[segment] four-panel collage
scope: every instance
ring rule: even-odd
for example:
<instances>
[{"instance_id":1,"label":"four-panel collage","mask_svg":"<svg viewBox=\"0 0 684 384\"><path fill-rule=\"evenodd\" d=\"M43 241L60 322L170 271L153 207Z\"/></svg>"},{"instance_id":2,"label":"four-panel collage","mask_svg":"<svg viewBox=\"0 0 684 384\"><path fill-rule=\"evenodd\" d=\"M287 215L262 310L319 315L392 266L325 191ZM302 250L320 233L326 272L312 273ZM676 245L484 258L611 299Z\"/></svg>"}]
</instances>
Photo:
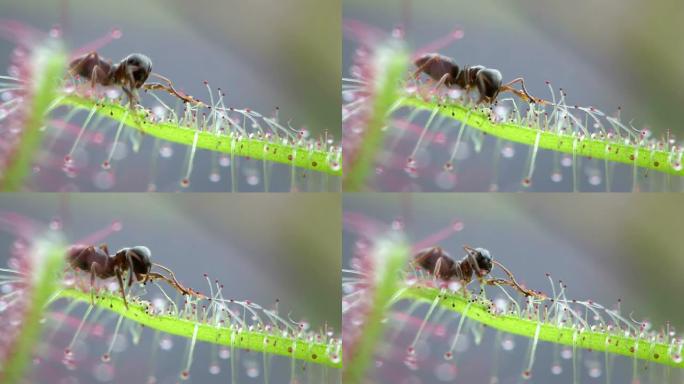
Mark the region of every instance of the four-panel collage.
<instances>
[{"instance_id":1,"label":"four-panel collage","mask_svg":"<svg viewBox=\"0 0 684 384\"><path fill-rule=\"evenodd\" d=\"M682 120L678 113L684 99L684 56L680 47L684 6L678 1L617 1L311 0L0 0L0 384L180 383L281 384L548 384L684 384L684 306L677 292L684 289L684 253L676 246L684 205Z\"/></svg>"}]
</instances>

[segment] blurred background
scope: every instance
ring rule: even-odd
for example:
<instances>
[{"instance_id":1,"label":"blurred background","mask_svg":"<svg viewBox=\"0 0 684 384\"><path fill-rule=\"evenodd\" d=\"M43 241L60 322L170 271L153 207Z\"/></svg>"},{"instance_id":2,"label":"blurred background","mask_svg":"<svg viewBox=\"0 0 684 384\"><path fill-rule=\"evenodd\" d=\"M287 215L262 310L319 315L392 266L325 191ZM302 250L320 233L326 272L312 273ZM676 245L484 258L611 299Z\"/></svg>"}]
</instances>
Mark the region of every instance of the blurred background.
<instances>
[{"instance_id":1,"label":"blurred background","mask_svg":"<svg viewBox=\"0 0 684 384\"><path fill-rule=\"evenodd\" d=\"M256 194L235 196L211 194L173 195L127 194L22 194L3 194L0 198L0 211L17 213L45 223L56 217L61 217L69 241L75 243L119 219L123 228L104 239L112 253L124 247L144 245L150 248L153 260L172 269L182 284L204 292L209 292L204 273L224 284L224 297L251 301L270 309L279 300L279 314L285 318L289 315L296 321L307 320L313 330L322 330L326 325L340 335L340 251L340 202L335 194L291 194L263 195ZM154 332L144 330L139 345L131 345L129 336L125 348L114 356L115 374L106 381L100 373L100 356L106 351L114 324L110 321L105 327L105 337L85 339L79 344L78 355L87 359L72 372L61 363L61 357L75 331L75 324L64 325L55 338L40 347L49 352L42 363L34 368L33 379L37 382L72 383L107 382L145 382L150 367L155 365L160 383L176 382L183 362L184 338L172 337L175 346L168 352L159 350L155 359L149 359ZM222 373L218 376L209 375L211 346L198 342L191 377L195 383L226 382L229 377L229 361L220 360ZM242 351L239 367L241 382L264 382L261 356ZM289 375L290 358L274 356L272 360L271 383L285 383ZM7 232L0 232L0 264L5 266L13 239ZM251 377L246 362L252 361L259 368L257 377ZM152 288L146 299L150 300L160 295L158 290ZM73 315L79 320L87 305L82 305Z\"/></svg>"},{"instance_id":2,"label":"blurred background","mask_svg":"<svg viewBox=\"0 0 684 384\"><path fill-rule=\"evenodd\" d=\"M482 65L501 70L505 82L522 75L531 94L544 98L549 96L546 80L550 81L556 91L562 87L568 94L568 103L595 107L608 113L614 113L622 105L622 121L630 121L639 129L649 127L657 138L669 131L681 139L684 128L679 110L684 98L684 48L680 42L684 27L680 20L684 10L684 3L676 0L664 0L656 3L633 0L550 2L539 0L505 2L490 0L477 1L447 0L384 0L374 1L344 0L343 17L360 21L389 31L396 26L406 24L406 39L411 50L416 50L460 27L465 31L463 38L440 50L442 54L453 57L459 65ZM551 172L548 155L540 157L534 189L569 191L568 173L562 183L553 184L548 180ZM521 154L511 160L516 166L502 169L514 173L513 177L502 176L500 190L519 190L527 151L517 147ZM476 175L491 172L491 156L484 154L480 160L468 164L477 169L467 175L469 180L479 181ZM344 35L343 54L343 75L348 77L355 42ZM623 174L617 174L614 188L629 190L629 169ZM423 182L404 189L436 191L444 188ZM605 184L595 186L588 184L582 174L582 190L601 191ZM474 187L461 184L454 189L470 191ZM486 191L487 184L480 185L475 190ZM493 143L485 147L485 153L492 151ZM446 159L440 159L437 165L441 167Z\"/></svg>"},{"instance_id":3,"label":"blurred background","mask_svg":"<svg viewBox=\"0 0 684 384\"><path fill-rule=\"evenodd\" d=\"M221 88L226 94L226 105L252 109L269 117L279 106L281 121L291 121L292 127L309 129L313 138L327 131L337 142L340 137L340 114L341 18L339 1L294 0L274 1L263 0L249 1L138 1L34 0L22 1L0 0L0 18L17 20L44 31L58 24L63 25L63 38L72 50L106 35L114 28L120 29L123 36L100 50L101 56L116 61L133 52L142 52L153 60L153 70L171 79L177 87L203 100L208 100L206 88L202 81L207 80L214 90ZM130 186L137 180L150 177L149 156L142 155L153 151L153 140L148 137L136 158L119 161L118 181L107 190L146 190L146 184ZM196 191L225 190L230 181L211 183L208 178L211 157L201 150L195 165L197 172L192 179L191 188ZM183 163L183 147L175 146L177 153L165 168L159 168L159 190L177 190ZM87 176L76 177L67 188L83 190L103 190ZM0 68L6 68L13 44L3 39L0 43ZM106 157L106 150L93 151L85 162L96 169ZM63 188L50 179L40 190L58 190ZM148 97L144 105L151 107L157 102ZM240 186L245 190L260 189L244 183Z\"/></svg>"},{"instance_id":4,"label":"blurred background","mask_svg":"<svg viewBox=\"0 0 684 384\"><path fill-rule=\"evenodd\" d=\"M516 278L531 288L549 292L551 287L544 273L549 272L555 280L561 280L568 285L568 299L591 300L611 308L621 297L623 314L639 321L649 320L657 330L668 322L680 332L684 329L684 308L677 304L676 293L684 291L684 251L679 240L681 219L684 215L684 196L677 194L640 195L628 194L586 194L577 196L568 194L501 195L491 194L385 194L381 195L359 194L344 196L344 212L356 212L389 223L398 218L403 218L408 240L415 243L459 220L463 221L464 229L438 244L458 260L463 256L462 245L485 248L515 274ZM501 383L519 382L524 363L524 351L528 344L528 339L515 338L516 346L512 353L501 355L498 363L492 362L493 332L486 332L482 346L476 347L470 337L467 351L454 358L457 373L453 382L486 382L495 366L500 369ZM390 348L398 348L398 359L381 373L387 373L395 368L408 377L403 383L419 384L443 381L437 367L446 362L442 356L451 341L451 332L448 336L432 337L423 348L430 362L435 362L434 371L428 362L415 373L403 364L401 353L410 343L382 347L385 352ZM564 375L552 376L550 370L554 348L546 343L540 343L533 372L533 382L571 383L572 379L567 361L563 362ZM631 362L626 358L617 358L612 382L631 382ZM348 268L355 236L345 230L343 237L343 265ZM600 378L590 378L587 374L589 367L582 365L583 382L605 382L605 368ZM642 378L642 382L649 382L646 377L658 368L651 363ZM585 351L583 357L603 362L603 357ZM416 314L421 319L428 306Z\"/></svg>"}]
</instances>

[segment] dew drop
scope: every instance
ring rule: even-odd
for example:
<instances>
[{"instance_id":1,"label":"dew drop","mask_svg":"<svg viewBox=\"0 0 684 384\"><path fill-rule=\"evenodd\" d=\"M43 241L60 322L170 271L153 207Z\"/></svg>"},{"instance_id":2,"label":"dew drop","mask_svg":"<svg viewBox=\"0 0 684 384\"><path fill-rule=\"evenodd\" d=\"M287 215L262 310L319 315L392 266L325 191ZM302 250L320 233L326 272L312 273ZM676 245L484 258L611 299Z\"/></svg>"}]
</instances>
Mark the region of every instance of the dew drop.
<instances>
[{"instance_id":1,"label":"dew drop","mask_svg":"<svg viewBox=\"0 0 684 384\"><path fill-rule=\"evenodd\" d=\"M445 190L449 190L453 189L457 182L457 175L452 172L446 171L442 171L437 174L435 179L435 183L440 189Z\"/></svg>"},{"instance_id":2,"label":"dew drop","mask_svg":"<svg viewBox=\"0 0 684 384\"><path fill-rule=\"evenodd\" d=\"M116 28L113 28L110 34L113 39L118 39L122 37L122 33L120 29Z\"/></svg>"},{"instance_id":3,"label":"dew drop","mask_svg":"<svg viewBox=\"0 0 684 384\"><path fill-rule=\"evenodd\" d=\"M114 186L115 182L115 178L113 173L108 171L101 171L96 173L93 177L93 183L95 187L101 190L106 190L110 189Z\"/></svg>"},{"instance_id":4,"label":"dew drop","mask_svg":"<svg viewBox=\"0 0 684 384\"><path fill-rule=\"evenodd\" d=\"M190 185L190 183L189 179L185 178L183 178L180 183L181 187L186 188Z\"/></svg>"},{"instance_id":5,"label":"dew drop","mask_svg":"<svg viewBox=\"0 0 684 384\"><path fill-rule=\"evenodd\" d=\"M512 158L515 154L515 150L512 144L506 144L502 147L501 152L502 156L505 158Z\"/></svg>"},{"instance_id":6,"label":"dew drop","mask_svg":"<svg viewBox=\"0 0 684 384\"><path fill-rule=\"evenodd\" d=\"M152 107L152 112L157 119L161 120L165 119L167 115L167 111L163 106L159 105Z\"/></svg>"},{"instance_id":7,"label":"dew drop","mask_svg":"<svg viewBox=\"0 0 684 384\"><path fill-rule=\"evenodd\" d=\"M526 380L527 380L531 379L532 375L531 371L527 370L526 370L522 372L522 378Z\"/></svg>"},{"instance_id":8,"label":"dew drop","mask_svg":"<svg viewBox=\"0 0 684 384\"><path fill-rule=\"evenodd\" d=\"M571 167L573 163L573 160L571 156L567 156L567 155L561 158L560 164L564 167Z\"/></svg>"},{"instance_id":9,"label":"dew drop","mask_svg":"<svg viewBox=\"0 0 684 384\"><path fill-rule=\"evenodd\" d=\"M673 357L672 358L673 362L677 363L677 364L681 363L683 359L681 354L675 354L671 356Z\"/></svg>"},{"instance_id":10,"label":"dew drop","mask_svg":"<svg viewBox=\"0 0 684 384\"><path fill-rule=\"evenodd\" d=\"M122 225L121 221L117 220L116 220L112 222L111 228L112 230L117 232L121 230L122 229Z\"/></svg>"},{"instance_id":11,"label":"dew drop","mask_svg":"<svg viewBox=\"0 0 684 384\"><path fill-rule=\"evenodd\" d=\"M458 89L450 89L448 93L448 97L453 100L458 99L462 96L463 92L462 90Z\"/></svg>"},{"instance_id":12,"label":"dew drop","mask_svg":"<svg viewBox=\"0 0 684 384\"><path fill-rule=\"evenodd\" d=\"M449 351L444 353L444 359L447 360L451 360L453 359L453 355L451 351L450 353Z\"/></svg>"},{"instance_id":13,"label":"dew drop","mask_svg":"<svg viewBox=\"0 0 684 384\"><path fill-rule=\"evenodd\" d=\"M561 351L560 355L563 359L567 360L571 359L573 354L572 349L568 348L563 348Z\"/></svg>"},{"instance_id":14,"label":"dew drop","mask_svg":"<svg viewBox=\"0 0 684 384\"><path fill-rule=\"evenodd\" d=\"M114 376L114 369L112 365L108 364L101 364L103 363L95 365L93 369L93 375L97 381L102 382L108 382L113 380Z\"/></svg>"},{"instance_id":15,"label":"dew drop","mask_svg":"<svg viewBox=\"0 0 684 384\"><path fill-rule=\"evenodd\" d=\"M602 369L600 367L594 366L595 367L591 367L588 372L588 375L593 378L597 378L601 377L602 373Z\"/></svg>"},{"instance_id":16,"label":"dew drop","mask_svg":"<svg viewBox=\"0 0 684 384\"><path fill-rule=\"evenodd\" d=\"M562 174L559 172L553 172L551 175L551 180L556 183L561 182L563 178Z\"/></svg>"},{"instance_id":17,"label":"dew drop","mask_svg":"<svg viewBox=\"0 0 684 384\"><path fill-rule=\"evenodd\" d=\"M209 373L213 375L218 375L221 371L220 366L217 364L211 364L209 367Z\"/></svg>"},{"instance_id":18,"label":"dew drop","mask_svg":"<svg viewBox=\"0 0 684 384\"><path fill-rule=\"evenodd\" d=\"M502 340L501 345L504 350L509 351L514 349L515 347L515 343L513 339L509 337Z\"/></svg>"},{"instance_id":19,"label":"dew drop","mask_svg":"<svg viewBox=\"0 0 684 384\"><path fill-rule=\"evenodd\" d=\"M49 224L49 228L52 230L58 230L62 229L62 223L60 219L59 218L55 218L51 220Z\"/></svg>"},{"instance_id":20,"label":"dew drop","mask_svg":"<svg viewBox=\"0 0 684 384\"><path fill-rule=\"evenodd\" d=\"M159 341L159 345L162 350L170 350L173 346L173 342L171 338L169 337L164 337Z\"/></svg>"},{"instance_id":21,"label":"dew drop","mask_svg":"<svg viewBox=\"0 0 684 384\"><path fill-rule=\"evenodd\" d=\"M180 374L179 376L181 380L188 380L190 376L190 375L189 371L185 370L183 370Z\"/></svg>"},{"instance_id":22,"label":"dew drop","mask_svg":"<svg viewBox=\"0 0 684 384\"><path fill-rule=\"evenodd\" d=\"M398 231L402 230L404 228L404 224L402 220L403 219L398 218L394 220L393 220L391 225L393 230Z\"/></svg>"},{"instance_id":23,"label":"dew drop","mask_svg":"<svg viewBox=\"0 0 684 384\"><path fill-rule=\"evenodd\" d=\"M110 361L111 359L110 355L108 353L104 353L106 354L103 354L101 358L102 362L106 362L105 363Z\"/></svg>"},{"instance_id":24,"label":"dew drop","mask_svg":"<svg viewBox=\"0 0 684 384\"><path fill-rule=\"evenodd\" d=\"M227 348L223 347L219 349L219 353L218 354L219 358L223 359L225 360L230 358L230 350Z\"/></svg>"},{"instance_id":25,"label":"dew drop","mask_svg":"<svg viewBox=\"0 0 684 384\"><path fill-rule=\"evenodd\" d=\"M256 378L260 375L260 371L256 364L251 364L247 367L246 371L246 375L251 378Z\"/></svg>"},{"instance_id":26,"label":"dew drop","mask_svg":"<svg viewBox=\"0 0 684 384\"><path fill-rule=\"evenodd\" d=\"M551 373L554 375L560 375L563 371L562 366L559 364L553 364L551 367Z\"/></svg>"},{"instance_id":27,"label":"dew drop","mask_svg":"<svg viewBox=\"0 0 684 384\"><path fill-rule=\"evenodd\" d=\"M103 161L102 165L101 165L104 170L109 170L111 167L111 165L109 161L105 160L106 161Z\"/></svg>"},{"instance_id":28,"label":"dew drop","mask_svg":"<svg viewBox=\"0 0 684 384\"><path fill-rule=\"evenodd\" d=\"M173 147L169 144L164 144L160 147L159 152L161 157L166 158L170 158L173 154Z\"/></svg>"},{"instance_id":29,"label":"dew drop","mask_svg":"<svg viewBox=\"0 0 684 384\"><path fill-rule=\"evenodd\" d=\"M600 175L593 175L589 177L589 184L596 186L600 185L602 181L602 179Z\"/></svg>"},{"instance_id":30,"label":"dew drop","mask_svg":"<svg viewBox=\"0 0 684 384\"><path fill-rule=\"evenodd\" d=\"M246 180L247 184L251 186L255 186L259 184L260 180L260 178L258 175L254 174L246 176Z\"/></svg>"},{"instance_id":31,"label":"dew drop","mask_svg":"<svg viewBox=\"0 0 684 384\"><path fill-rule=\"evenodd\" d=\"M525 187L530 187L532 183L530 178L524 178L522 181L522 186Z\"/></svg>"},{"instance_id":32,"label":"dew drop","mask_svg":"<svg viewBox=\"0 0 684 384\"><path fill-rule=\"evenodd\" d=\"M106 97L111 100L113 100L117 98L121 95L121 92L116 88L110 88L105 91L105 93Z\"/></svg>"},{"instance_id":33,"label":"dew drop","mask_svg":"<svg viewBox=\"0 0 684 384\"><path fill-rule=\"evenodd\" d=\"M230 165L230 157L224 155L219 158L219 165L222 167L229 167Z\"/></svg>"}]
</instances>

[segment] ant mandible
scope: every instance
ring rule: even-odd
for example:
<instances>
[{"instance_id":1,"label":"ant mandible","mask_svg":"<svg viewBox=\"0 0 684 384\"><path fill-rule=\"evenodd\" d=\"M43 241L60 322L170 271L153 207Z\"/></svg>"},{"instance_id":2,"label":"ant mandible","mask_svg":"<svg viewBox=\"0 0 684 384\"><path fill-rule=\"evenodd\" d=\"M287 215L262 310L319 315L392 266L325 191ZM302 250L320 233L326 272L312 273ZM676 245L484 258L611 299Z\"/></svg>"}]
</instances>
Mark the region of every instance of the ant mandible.
<instances>
[{"instance_id":1,"label":"ant mandible","mask_svg":"<svg viewBox=\"0 0 684 384\"><path fill-rule=\"evenodd\" d=\"M448 281L454 278L458 279L462 286L464 295L466 294L466 286L472 281L473 276L477 277L481 285L507 285L513 287L526 297L530 296L543 299L547 297L542 293L530 290L523 287L516 281L512 273L500 263L492 259L489 251L483 248L473 248L466 245L463 248L467 254L460 260L456 261L445 251L439 247L434 247L428 248L417 253L413 259L413 264L418 266L443 281ZM496 278L490 279L484 279L484 277L491 273L494 264L498 266L509 276L508 280Z\"/></svg>"},{"instance_id":2,"label":"ant mandible","mask_svg":"<svg viewBox=\"0 0 684 384\"><path fill-rule=\"evenodd\" d=\"M109 61L101 58L98 53L94 51L72 60L69 66L69 72L71 76L79 76L89 80L93 89L96 84L106 86L119 85L127 96L131 110L139 103L138 89L142 88L146 90L163 90L179 98L184 102L194 104L203 104L189 95L175 89L168 78L152 72L152 60L147 56L140 53L133 53L122 59L119 63L113 64ZM159 83L145 83L150 75L154 76L167 83L166 85Z\"/></svg>"},{"instance_id":3,"label":"ant mandible","mask_svg":"<svg viewBox=\"0 0 684 384\"><path fill-rule=\"evenodd\" d=\"M79 244L70 246L67 252L67 260L72 268L91 273L91 302L94 302L94 294L92 290L95 283L95 278L105 279L117 276L120 292L126 308L128 308L122 275L128 271L128 288L133 284L133 278L144 284L149 281L160 280L165 281L182 294L202 298L206 298L202 294L191 289L183 286L177 281L173 272L168 268L156 263L152 263L150 249L144 246L136 246L121 249L113 255L109 254L108 246L104 244L97 246ZM151 272L153 265L169 273L170 278L155 272Z\"/></svg>"},{"instance_id":4,"label":"ant mandible","mask_svg":"<svg viewBox=\"0 0 684 384\"><path fill-rule=\"evenodd\" d=\"M434 89L444 85L450 88L455 85L465 90L467 95L472 88L477 88L480 97L476 104L485 103L490 104L494 102L499 94L503 92L512 92L525 101L540 104L549 104L548 101L531 96L525 87L524 78L520 77L502 85L502 76L499 70L485 67L480 65L472 66L466 66L461 69L452 58L436 53L428 53L420 56L413 62L417 68L413 74L413 78L417 79L420 74L424 73L437 82ZM515 83L520 83L522 90L512 88Z\"/></svg>"}]
</instances>

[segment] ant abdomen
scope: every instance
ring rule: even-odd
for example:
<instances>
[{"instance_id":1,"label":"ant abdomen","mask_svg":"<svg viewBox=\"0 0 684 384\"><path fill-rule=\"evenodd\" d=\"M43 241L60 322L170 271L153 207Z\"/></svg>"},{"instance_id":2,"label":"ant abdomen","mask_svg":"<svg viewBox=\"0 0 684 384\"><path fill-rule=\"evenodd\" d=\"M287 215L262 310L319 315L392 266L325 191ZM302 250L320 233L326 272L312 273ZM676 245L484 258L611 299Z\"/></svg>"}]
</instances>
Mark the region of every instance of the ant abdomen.
<instances>
[{"instance_id":1,"label":"ant abdomen","mask_svg":"<svg viewBox=\"0 0 684 384\"><path fill-rule=\"evenodd\" d=\"M451 75L445 78L444 83L447 87L455 85L461 71L459 67L451 58L435 53L430 53L421 56L414 61L415 66L419 68L424 73L430 77L433 81L439 81L447 74Z\"/></svg>"},{"instance_id":2,"label":"ant abdomen","mask_svg":"<svg viewBox=\"0 0 684 384\"><path fill-rule=\"evenodd\" d=\"M432 274L439 279L448 280L455 274L455 262L446 251L439 247L432 247L419 252L414 257L414 262L416 265Z\"/></svg>"}]
</instances>

